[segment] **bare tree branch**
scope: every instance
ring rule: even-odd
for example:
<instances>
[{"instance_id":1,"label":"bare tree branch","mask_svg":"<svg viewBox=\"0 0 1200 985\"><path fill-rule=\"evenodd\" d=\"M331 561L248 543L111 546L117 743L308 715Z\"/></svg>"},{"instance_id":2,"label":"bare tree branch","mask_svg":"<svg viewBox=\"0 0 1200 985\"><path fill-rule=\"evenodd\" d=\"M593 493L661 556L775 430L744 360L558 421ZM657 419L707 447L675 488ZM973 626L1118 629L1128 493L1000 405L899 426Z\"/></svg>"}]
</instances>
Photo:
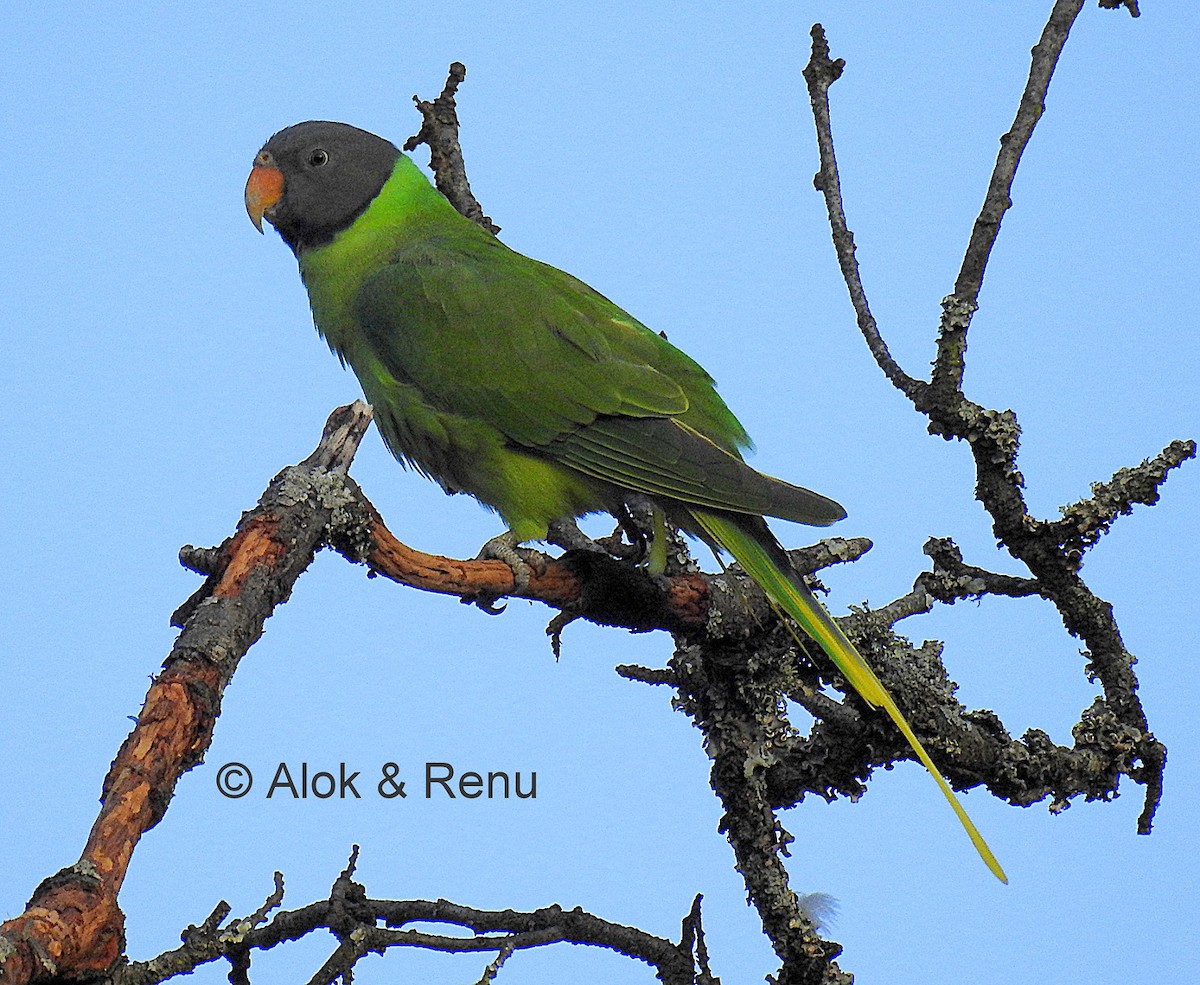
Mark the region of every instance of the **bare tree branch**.
<instances>
[{"instance_id":1,"label":"bare tree branch","mask_svg":"<svg viewBox=\"0 0 1200 985\"><path fill-rule=\"evenodd\" d=\"M281 472L222 552L222 570L208 578L205 597L189 607L185 625L148 694L134 728L118 752L102 787L102 807L78 862L44 881L35 891L24 914L0 925L0 947L5 985L21 985L46 975L77 976L108 969L124 951L123 917L116 899L140 836L157 824L167 809L179 777L201 761L209 745L223 692L244 654L261 635L264 619L290 594L291 588L321 545L326 530L343 498L340 493L344 471L370 416L362 402L334 412L320 444L306 462Z\"/></svg>"},{"instance_id":2,"label":"bare tree branch","mask_svg":"<svg viewBox=\"0 0 1200 985\"><path fill-rule=\"evenodd\" d=\"M455 93L466 75L466 68L461 62L453 62L450 67L448 78L441 94L432 101L425 101L414 95L413 99L424 120L418 133L405 142L403 149L410 152L423 143L429 146L431 155L430 165L435 174L437 187L459 212L495 234L501 230L484 212L471 190L467 178L459 137L459 124L456 113Z\"/></svg>"},{"instance_id":3,"label":"bare tree branch","mask_svg":"<svg viewBox=\"0 0 1200 985\"><path fill-rule=\"evenodd\" d=\"M1137 0L1099 0L1099 7L1103 9L1118 9L1122 7L1126 8L1130 13L1132 17L1140 17L1140 12Z\"/></svg>"},{"instance_id":4,"label":"bare tree branch","mask_svg":"<svg viewBox=\"0 0 1200 985\"><path fill-rule=\"evenodd\" d=\"M888 617L922 611L927 595L947 601L986 594L1039 595L1054 602L1068 631L1088 646L1088 673L1098 678L1104 690L1103 707L1093 709L1093 718L1109 723L1102 731L1110 738L1120 732L1123 740L1101 743L1110 750L1129 746L1113 773L1111 756L1101 757L1111 791L1122 773L1145 785L1146 799L1138 830L1148 834L1160 796L1166 749L1151 733L1138 695L1133 656L1125 649L1110 605L1089 590L1078 574L1084 550L1136 503L1154 503L1168 472L1196 454L1194 441L1174 441L1158 458L1119 472L1110 483L1093 486L1093 497L1066 509L1062 520L1047 522L1030 515L1023 493L1024 481L1016 463L1021 429L1012 410L989 410L968 399L962 389L967 333L1003 216L1011 204L1010 192L1021 157L1045 108L1045 98L1057 61L1084 0L1057 0L1032 58L1030 73L1012 126L1001 140L1001 149L952 294L945 298L931 383L917 382L900 373L892 362L869 310L847 233L833 150L827 88L842 73L844 62L830 60L828 44L819 25L814 27L812 57L806 71L823 164L818 187L824 192L836 250L866 342L886 375L928 419L930 433L968 441L976 464L976 496L991 515L996 539L1031 571L1032 579L1012 578L965 565L949 541L931 541L934 571L919 578L911 594L893 604ZM1067 782L1060 772L1055 783L1056 805L1072 790L1100 796L1089 782ZM1094 734L1081 719L1082 735Z\"/></svg>"},{"instance_id":5,"label":"bare tree branch","mask_svg":"<svg viewBox=\"0 0 1200 985\"><path fill-rule=\"evenodd\" d=\"M977 303L987 263L995 244L1004 215L1012 205L1011 189L1022 156L1045 109L1045 99L1054 71L1071 29L1086 0L1056 0L1038 43L1033 49L1030 73L1011 127L1000 139L1001 148L956 281L954 294L964 305L971 306ZM961 368L946 373L954 388L961 386ZM935 370L935 384L940 373Z\"/></svg>"},{"instance_id":6,"label":"bare tree branch","mask_svg":"<svg viewBox=\"0 0 1200 985\"><path fill-rule=\"evenodd\" d=\"M837 259L850 294L858 325L874 358L889 380L912 400L923 384L907 375L895 361L880 334L862 283L855 253L854 236L847 226L833 141L828 93L829 88L841 75L846 64L843 59L831 60L824 29L817 23L812 29L812 55L803 72L808 85L811 106L816 124L820 169L814 179L814 186L825 196Z\"/></svg>"},{"instance_id":7,"label":"bare tree branch","mask_svg":"<svg viewBox=\"0 0 1200 985\"><path fill-rule=\"evenodd\" d=\"M137 842L164 815L180 776L202 761L212 736L222 696L247 650L261 635L264 623L321 547L331 544L348 557L406 585L471 598L513 591L513 575L505 564L492 561L458 561L417 552L396 540L346 471L371 416L368 406L359 402L332 412L317 450L301 463L283 470L271 482L256 508L244 515L235 534L217 549L181 551L185 563L207 572L205 583L173 616L183 629L153 684L137 723L118 753L104 784L101 810L79 862L41 883L24 914L0 926L0 955L5 985L23 985L47 974L67 976L99 972L112 967L124 950L123 920L116 898ZM669 579L666 591L641 570L588 551L574 551L562 559L549 559L522 595L572 611L595 622L635 629L702 630L713 616L710 576L687 573ZM814 567L856 557L866 544L835 540L797 554L798 562ZM207 932L195 935L167 962L171 968L212 953L212 917ZM409 932L395 940L367 933L368 948L434 942ZM245 977L249 956L247 946L222 951L234 960L234 975ZM358 949L340 948L329 961L330 981ZM720 618L728 628L760 615L733 607ZM570 917L571 933L589 924ZM524 938L513 947L532 946Z\"/></svg>"},{"instance_id":8,"label":"bare tree branch","mask_svg":"<svg viewBox=\"0 0 1200 985\"><path fill-rule=\"evenodd\" d=\"M369 899L363 886L353 878L359 850L355 845L349 864L335 881L328 899L289 911L280 911L267 923L264 917L283 900L282 877L276 873L276 890L253 915L220 925L229 908L222 903L201 927L186 930L184 946L143 962L132 962L115 970L110 985L154 985L217 960L226 959L234 970L249 968L253 951L264 951L320 931L331 931L340 943L309 979L310 985L329 985L338 979L349 980L358 961L370 953L381 954L392 948L415 947L447 953L496 953L480 981L491 982L500 966L516 951L558 943L580 944L606 948L651 965L664 985L720 985L708 969L697 899L684 923L678 944L592 915L579 908L565 910L555 904L532 912L482 910L445 901ZM404 928L413 923L446 925L467 930L474 936L452 936Z\"/></svg>"}]
</instances>

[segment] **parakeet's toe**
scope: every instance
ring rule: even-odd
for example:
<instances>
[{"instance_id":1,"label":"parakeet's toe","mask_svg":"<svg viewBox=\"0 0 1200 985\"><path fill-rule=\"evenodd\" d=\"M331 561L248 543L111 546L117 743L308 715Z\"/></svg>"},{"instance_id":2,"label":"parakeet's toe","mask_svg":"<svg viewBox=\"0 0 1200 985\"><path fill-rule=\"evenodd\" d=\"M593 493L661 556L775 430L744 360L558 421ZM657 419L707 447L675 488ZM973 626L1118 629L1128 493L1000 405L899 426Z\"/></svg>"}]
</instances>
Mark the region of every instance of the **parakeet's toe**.
<instances>
[{"instance_id":1,"label":"parakeet's toe","mask_svg":"<svg viewBox=\"0 0 1200 985\"><path fill-rule=\"evenodd\" d=\"M514 579L514 592L521 593L528 589L530 576L533 571L540 575L545 572L547 557L534 549L520 547L515 534L510 530L486 541L477 556L478 560L502 560L512 571Z\"/></svg>"}]
</instances>

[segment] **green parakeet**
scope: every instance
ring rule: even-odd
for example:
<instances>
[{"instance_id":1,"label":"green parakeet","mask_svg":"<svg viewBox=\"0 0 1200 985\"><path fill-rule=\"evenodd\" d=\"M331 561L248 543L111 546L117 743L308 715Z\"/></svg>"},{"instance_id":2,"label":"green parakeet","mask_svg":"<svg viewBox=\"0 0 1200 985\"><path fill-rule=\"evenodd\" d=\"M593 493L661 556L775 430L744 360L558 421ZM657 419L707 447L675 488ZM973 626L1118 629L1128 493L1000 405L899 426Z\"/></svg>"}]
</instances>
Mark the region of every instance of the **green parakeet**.
<instances>
[{"instance_id":1,"label":"green parakeet","mask_svg":"<svg viewBox=\"0 0 1200 985\"><path fill-rule=\"evenodd\" d=\"M713 380L696 362L594 290L565 272L517 253L454 209L409 159L387 140L342 123L313 121L280 130L258 153L246 189L246 207L257 228L266 217L296 254L318 331L358 378L391 453L452 492L466 492L498 513L508 527L506 545L545 538L551 522L600 511L621 515L631 502L649 502L675 524L732 555L777 605L817 641L865 702L886 710L935 779L991 872L1008 881L990 850L876 675L797 575L763 519L764 515L823 527L844 517L843 508L822 495L755 471L741 459L750 439L714 388Z\"/></svg>"}]
</instances>

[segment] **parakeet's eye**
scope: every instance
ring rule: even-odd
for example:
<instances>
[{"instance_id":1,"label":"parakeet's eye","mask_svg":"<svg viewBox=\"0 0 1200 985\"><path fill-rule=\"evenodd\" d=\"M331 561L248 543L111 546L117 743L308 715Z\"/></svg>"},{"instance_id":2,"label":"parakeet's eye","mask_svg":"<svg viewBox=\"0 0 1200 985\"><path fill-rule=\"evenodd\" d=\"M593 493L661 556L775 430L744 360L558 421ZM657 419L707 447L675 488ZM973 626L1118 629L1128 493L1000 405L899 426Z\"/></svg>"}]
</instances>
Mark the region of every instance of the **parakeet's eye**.
<instances>
[{"instance_id":1,"label":"parakeet's eye","mask_svg":"<svg viewBox=\"0 0 1200 985\"><path fill-rule=\"evenodd\" d=\"M328 162L329 157L326 151L318 148L311 152L308 162L310 166L316 167L320 167L324 165Z\"/></svg>"}]
</instances>

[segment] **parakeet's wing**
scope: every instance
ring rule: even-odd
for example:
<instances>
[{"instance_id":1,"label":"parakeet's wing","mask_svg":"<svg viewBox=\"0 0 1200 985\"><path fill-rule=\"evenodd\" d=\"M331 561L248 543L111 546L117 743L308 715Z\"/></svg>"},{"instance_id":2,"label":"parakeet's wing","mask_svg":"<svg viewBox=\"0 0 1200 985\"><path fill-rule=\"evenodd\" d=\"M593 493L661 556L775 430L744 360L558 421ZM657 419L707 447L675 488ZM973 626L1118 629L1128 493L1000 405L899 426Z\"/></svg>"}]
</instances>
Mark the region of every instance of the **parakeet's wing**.
<instances>
[{"instance_id":1,"label":"parakeet's wing","mask_svg":"<svg viewBox=\"0 0 1200 985\"><path fill-rule=\"evenodd\" d=\"M399 382L413 387L439 411L486 422L514 444L537 451L578 471L626 489L710 508L777 516L823 526L845 514L833 500L754 471L736 453L750 444L741 426L716 393L711 379L698 364L575 277L511 251L495 239L431 238L392 256L385 266L365 281L354 308L366 342L381 366Z\"/></svg>"},{"instance_id":2,"label":"parakeet's wing","mask_svg":"<svg viewBox=\"0 0 1200 985\"><path fill-rule=\"evenodd\" d=\"M589 425L560 436L546 448L549 454L581 472L648 495L679 501L689 505L758 516L773 516L813 525L826 526L846 516L838 503L813 491L758 472L682 421L672 418L599 417Z\"/></svg>"}]
</instances>

